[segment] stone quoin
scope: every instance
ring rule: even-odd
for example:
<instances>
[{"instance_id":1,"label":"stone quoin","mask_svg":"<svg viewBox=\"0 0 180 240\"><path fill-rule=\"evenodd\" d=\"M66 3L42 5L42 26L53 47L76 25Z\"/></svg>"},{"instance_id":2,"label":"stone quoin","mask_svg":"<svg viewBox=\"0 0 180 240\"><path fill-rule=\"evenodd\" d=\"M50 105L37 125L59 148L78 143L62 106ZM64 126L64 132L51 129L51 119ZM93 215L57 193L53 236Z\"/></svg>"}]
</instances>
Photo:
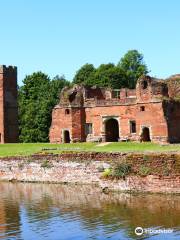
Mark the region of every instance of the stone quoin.
<instances>
[{"instance_id":1,"label":"stone quoin","mask_svg":"<svg viewBox=\"0 0 180 240\"><path fill-rule=\"evenodd\" d=\"M103 142L126 141L130 140L135 141L144 141L160 142L164 143L168 142L172 143L176 143L180 142L180 101L176 98L180 93L173 90L172 84L168 84L170 81L155 78L148 76L143 76L137 80L136 89L109 89L111 88L90 87L82 85L75 85L72 87L66 87L61 91L59 104L54 107L52 114L52 121L50 129L49 138L51 143L60 143L79 142L92 141ZM180 75L175 75L170 78L172 83Z\"/></svg>"}]
</instances>

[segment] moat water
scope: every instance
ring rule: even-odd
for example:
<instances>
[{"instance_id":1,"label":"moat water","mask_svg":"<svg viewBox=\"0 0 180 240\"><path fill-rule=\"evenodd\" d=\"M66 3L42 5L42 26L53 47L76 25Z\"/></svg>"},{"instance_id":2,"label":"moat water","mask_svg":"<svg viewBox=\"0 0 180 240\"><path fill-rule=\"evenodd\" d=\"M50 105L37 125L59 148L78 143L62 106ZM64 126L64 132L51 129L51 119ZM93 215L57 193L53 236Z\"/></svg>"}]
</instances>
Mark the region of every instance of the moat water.
<instances>
[{"instance_id":1,"label":"moat water","mask_svg":"<svg viewBox=\"0 0 180 240\"><path fill-rule=\"evenodd\" d=\"M15 239L40 240L44 239L51 240L68 239L66 240L97 239L112 239L116 240L131 239L180 239L180 196L175 195L135 194L114 193L106 194L101 192L99 188L88 186L73 186L53 184L23 183L0 183L0 239L14 240ZM141 227L152 232L142 234L139 238L135 233L135 227ZM167 232L157 233L158 228L162 231L166 230Z\"/></svg>"}]
</instances>

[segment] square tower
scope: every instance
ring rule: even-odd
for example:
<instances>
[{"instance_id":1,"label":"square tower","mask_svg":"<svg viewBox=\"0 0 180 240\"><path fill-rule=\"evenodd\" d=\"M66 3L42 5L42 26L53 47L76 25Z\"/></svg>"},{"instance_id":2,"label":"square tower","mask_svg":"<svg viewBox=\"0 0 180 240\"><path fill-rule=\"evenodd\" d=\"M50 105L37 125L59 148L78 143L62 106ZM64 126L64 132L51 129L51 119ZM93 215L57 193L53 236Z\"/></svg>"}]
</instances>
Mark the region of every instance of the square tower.
<instances>
[{"instance_id":1,"label":"square tower","mask_svg":"<svg viewBox=\"0 0 180 240\"><path fill-rule=\"evenodd\" d=\"M18 113L17 94L17 67L10 66L0 65L0 143L13 143L18 142Z\"/></svg>"}]
</instances>

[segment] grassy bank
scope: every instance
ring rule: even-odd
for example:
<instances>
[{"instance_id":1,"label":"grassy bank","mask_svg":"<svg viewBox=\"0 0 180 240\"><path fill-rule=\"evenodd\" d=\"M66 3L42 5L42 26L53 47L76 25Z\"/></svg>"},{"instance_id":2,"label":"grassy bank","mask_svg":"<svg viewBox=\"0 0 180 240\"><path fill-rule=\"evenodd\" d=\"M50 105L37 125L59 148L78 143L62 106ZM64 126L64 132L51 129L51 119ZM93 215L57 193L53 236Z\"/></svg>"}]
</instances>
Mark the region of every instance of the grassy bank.
<instances>
[{"instance_id":1,"label":"grassy bank","mask_svg":"<svg viewBox=\"0 0 180 240\"><path fill-rule=\"evenodd\" d=\"M31 143L9 144L0 144L0 157L7 156L25 155L29 155L41 152L59 153L63 151L87 151L108 152L165 152L176 151L180 152L180 144L170 145L171 144L162 146L162 145L151 143L144 143L124 142L121 142L117 143L110 143L107 145L101 146L97 146L100 144L94 143L82 143L64 144L60 144L38 143Z\"/></svg>"}]
</instances>

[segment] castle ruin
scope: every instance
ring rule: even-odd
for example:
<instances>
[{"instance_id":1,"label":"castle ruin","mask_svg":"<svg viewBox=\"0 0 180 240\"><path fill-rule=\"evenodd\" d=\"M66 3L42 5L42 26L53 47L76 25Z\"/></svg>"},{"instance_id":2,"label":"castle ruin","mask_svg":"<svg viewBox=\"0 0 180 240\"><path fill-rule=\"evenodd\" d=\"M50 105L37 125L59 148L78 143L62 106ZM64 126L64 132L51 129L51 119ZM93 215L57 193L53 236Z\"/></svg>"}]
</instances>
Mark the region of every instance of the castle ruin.
<instances>
[{"instance_id":1,"label":"castle ruin","mask_svg":"<svg viewBox=\"0 0 180 240\"><path fill-rule=\"evenodd\" d=\"M60 94L60 101L54 108L52 114L52 122L49 137L51 143L60 143L79 142L92 141L103 142L126 141L130 140L135 141L148 141L164 143L168 142L172 143L176 143L180 142L180 102L179 100L180 92L175 85L176 78L180 79L180 75L174 75L168 80L159 79L148 76L143 76L139 78L136 85L136 89L116 89L93 87L89 87L81 85L75 85L72 87L65 87Z\"/></svg>"},{"instance_id":2,"label":"castle ruin","mask_svg":"<svg viewBox=\"0 0 180 240\"><path fill-rule=\"evenodd\" d=\"M18 115L17 96L17 68L15 67L10 66L0 65L0 143L13 143L18 142Z\"/></svg>"}]
</instances>

